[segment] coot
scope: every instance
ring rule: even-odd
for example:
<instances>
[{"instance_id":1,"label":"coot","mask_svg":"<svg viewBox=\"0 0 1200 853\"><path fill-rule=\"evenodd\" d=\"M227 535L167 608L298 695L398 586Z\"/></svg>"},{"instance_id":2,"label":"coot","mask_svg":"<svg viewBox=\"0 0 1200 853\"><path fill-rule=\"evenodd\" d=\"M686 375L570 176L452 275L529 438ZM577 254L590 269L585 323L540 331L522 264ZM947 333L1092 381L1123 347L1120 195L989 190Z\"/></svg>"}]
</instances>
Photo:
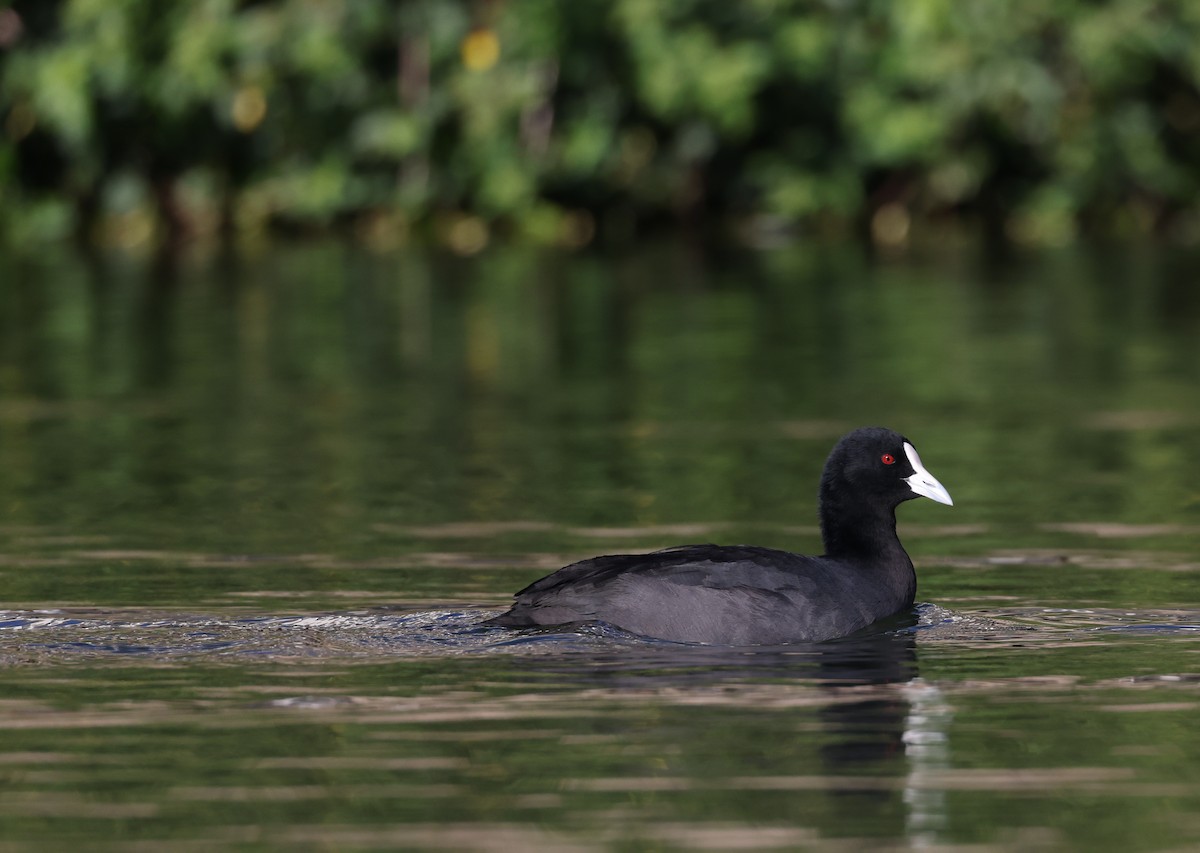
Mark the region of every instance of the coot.
<instances>
[{"instance_id":1,"label":"coot","mask_svg":"<svg viewBox=\"0 0 1200 853\"><path fill-rule=\"evenodd\" d=\"M900 502L921 496L952 506L950 494L924 467L911 441L885 428L860 428L844 436L831 451L820 480L819 513L825 555L808 556L757 546L684 545L647 554L599 556L569 565L517 592L512 608L485 623L513 628L600 621L646 637L705 644L752 645L821 641L848 635L880 619L912 606L917 583L913 565L896 534L895 509Z\"/></svg>"}]
</instances>

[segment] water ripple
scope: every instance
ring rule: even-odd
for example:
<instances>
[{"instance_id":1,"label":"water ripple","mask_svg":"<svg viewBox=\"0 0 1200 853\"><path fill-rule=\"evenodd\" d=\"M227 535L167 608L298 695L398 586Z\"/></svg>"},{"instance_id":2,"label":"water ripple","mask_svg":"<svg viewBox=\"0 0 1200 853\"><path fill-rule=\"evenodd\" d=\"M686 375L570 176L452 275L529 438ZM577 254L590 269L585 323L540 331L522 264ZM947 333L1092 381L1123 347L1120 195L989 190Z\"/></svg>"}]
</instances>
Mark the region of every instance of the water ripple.
<instances>
[{"instance_id":1,"label":"water ripple","mask_svg":"<svg viewBox=\"0 0 1200 853\"><path fill-rule=\"evenodd\" d=\"M198 614L85 611L0 611L0 656L11 662L33 657L118 656L139 655L168 658L187 656L363 657L481 654L559 655L606 652L686 654L706 649L644 638L599 623L515 631L480 624L491 611L465 610L362 612L280 616L265 615L232 617ZM924 603L902 624L883 624L866 635L908 636L922 643L1084 640L1099 634L1156 634L1195 636L1200 630L1200 614L1194 611L1015 608L962 612ZM801 654L816 647L800 645L774 649L782 653ZM859 636L838 643L859 642Z\"/></svg>"}]
</instances>

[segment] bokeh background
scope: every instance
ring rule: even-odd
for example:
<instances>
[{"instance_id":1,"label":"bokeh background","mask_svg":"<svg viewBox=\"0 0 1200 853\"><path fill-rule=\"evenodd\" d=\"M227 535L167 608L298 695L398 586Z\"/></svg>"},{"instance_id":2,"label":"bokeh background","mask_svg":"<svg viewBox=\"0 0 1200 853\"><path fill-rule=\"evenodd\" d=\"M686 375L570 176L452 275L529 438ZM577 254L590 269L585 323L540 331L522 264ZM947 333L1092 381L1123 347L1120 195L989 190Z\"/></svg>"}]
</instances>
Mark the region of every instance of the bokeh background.
<instances>
[{"instance_id":1,"label":"bokeh background","mask_svg":"<svg viewBox=\"0 0 1200 853\"><path fill-rule=\"evenodd\" d=\"M1200 851L1200 453L1200 3L1195 0L22 0L0 0L0 781L0 846L5 851L513 850ZM907 502L899 529L920 576L914 623L839 643L771 650L679 648L594 626L528 634L477 625L533 579L579 558L709 540L820 552L815 492L825 454L845 430L887 424L907 434L957 503Z\"/></svg>"},{"instance_id":2,"label":"bokeh background","mask_svg":"<svg viewBox=\"0 0 1200 853\"><path fill-rule=\"evenodd\" d=\"M179 239L339 231L384 248L427 237L468 255L501 237L578 247L597 239L628 240L662 226L710 227L754 244L792 237L854 235L891 247L947 230L1029 245L1062 245L1083 234L1200 241L1200 6L1189 0L969 0L744 0L241 0L162 3L151 0L22 0L0 3L0 229L14 243L74 236L128 247Z\"/></svg>"}]
</instances>

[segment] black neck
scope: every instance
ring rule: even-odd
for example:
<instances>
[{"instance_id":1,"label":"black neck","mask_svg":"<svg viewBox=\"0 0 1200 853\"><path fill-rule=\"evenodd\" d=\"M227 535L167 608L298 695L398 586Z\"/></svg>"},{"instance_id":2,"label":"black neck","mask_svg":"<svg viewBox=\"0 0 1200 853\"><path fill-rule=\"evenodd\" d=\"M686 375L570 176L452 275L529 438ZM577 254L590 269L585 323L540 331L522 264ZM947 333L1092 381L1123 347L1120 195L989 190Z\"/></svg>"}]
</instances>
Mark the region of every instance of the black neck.
<instances>
[{"instance_id":1,"label":"black neck","mask_svg":"<svg viewBox=\"0 0 1200 853\"><path fill-rule=\"evenodd\" d=\"M829 484L823 484L821 492L821 513L820 524L825 551L828 556L858 563L911 569L911 563L896 534L895 506L865 504L855 497L844 498Z\"/></svg>"}]
</instances>

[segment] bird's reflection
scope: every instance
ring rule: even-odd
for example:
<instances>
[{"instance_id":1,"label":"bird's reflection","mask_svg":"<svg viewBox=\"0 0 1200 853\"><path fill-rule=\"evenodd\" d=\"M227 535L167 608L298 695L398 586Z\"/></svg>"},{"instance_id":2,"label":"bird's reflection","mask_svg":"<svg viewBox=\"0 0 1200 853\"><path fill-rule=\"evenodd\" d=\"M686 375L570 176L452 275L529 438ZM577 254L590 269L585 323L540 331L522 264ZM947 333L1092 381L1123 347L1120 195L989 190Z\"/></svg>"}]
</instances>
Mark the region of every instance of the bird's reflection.
<instances>
[{"instance_id":1,"label":"bird's reflection","mask_svg":"<svg viewBox=\"0 0 1200 853\"><path fill-rule=\"evenodd\" d=\"M946 730L950 714L937 688L919 679L916 614L907 614L842 640L821 644L739 649L650 643L633 647L598 644L582 660L575 656L525 659L524 663L561 686L566 682L653 704L677 701L683 704L733 706L725 717L730 727L778 732L779 717L764 722L763 712L790 715L801 731L788 736L798 739L763 764L760 754L747 753L738 767L738 778L770 777L786 791L789 777L797 782L796 804L808 821L816 777L822 828L831 835L906 836L915 843L934 843L944 822L944 793L928 785L928 777L949 764ZM675 773L707 784L736 786L737 779L714 780L703 752L689 745L711 735L711 718L693 714L695 731L673 731L676 754L661 759Z\"/></svg>"}]
</instances>

